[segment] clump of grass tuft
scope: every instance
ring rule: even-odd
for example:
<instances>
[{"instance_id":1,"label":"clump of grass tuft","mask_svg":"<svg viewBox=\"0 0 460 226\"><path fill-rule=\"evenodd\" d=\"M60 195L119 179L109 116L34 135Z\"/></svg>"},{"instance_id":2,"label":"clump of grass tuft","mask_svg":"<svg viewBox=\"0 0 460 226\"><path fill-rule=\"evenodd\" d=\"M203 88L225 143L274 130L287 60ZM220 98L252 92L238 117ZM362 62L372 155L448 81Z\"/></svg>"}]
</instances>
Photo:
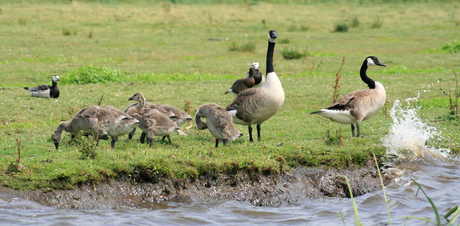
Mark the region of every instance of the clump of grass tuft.
<instances>
[{"instance_id":1,"label":"clump of grass tuft","mask_svg":"<svg viewBox=\"0 0 460 226\"><path fill-rule=\"evenodd\" d=\"M441 49L449 53L456 53L460 51L460 41L458 40L454 40L456 41L450 42L449 43L444 45Z\"/></svg>"},{"instance_id":2,"label":"clump of grass tuft","mask_svg":"<svg viewBox=\"0 0 460 226\"><path fill-rule=\"evenodd\" d=\"M85 67L82 67L74 71L69 72L66 76L62 76L60 83L65 84L81 84L100 83L117 82L122 81L125 76L122 72L116 69L109 68L105 67L100 67L89 66Z\"/></svg>"},{"instance_id":3,"label":"clump of grass tuft","mask_svg":"<svg viewBox=\"0 0 460 226\"><path fill-rule=\"evenodd\" d=\"M331 135L330 131L328 130L327 129L326 135L326 139L325 144L330 145L344 146L345 144L344 138L341 133L341 128L340 128L336 130L336 132L335 136Z\"/></svg>"},{"instance_id":4,"label":"clump of grass tuft","mask_svg":"<svg viewBox=\"0 0 460 226\"><path fill-rule=\"evenodd\" d=\"M18 24L21 25L26 25L27 21L25 20L27 19L21 18L18 19Z\"/></svg>"},{"instance_id":5,"label":"clump of grass tuft","mask_svg":"<svg viewBox=\"0 0 460 226\"><path fill-rule=\"evenodd\" d=\"M283 50L282 53L283 58L287 60L300 59L307 56L307 54L306 52L302 53L297 50L293 49L285 49L287 50Z\"/></svg>"},{"instance_id":6,"label":"clump of grass tuft","mask_svg":"<svg viewBox=\"0 0 460 226\"><path fill-rule=\"evenodd\" d=\"M289 44L290 42L290 40L286 38L282 38L284 39L280 39L279 42L281 44Z\"/></svg>"},{"instance_id":7,"label":"clump of grass tuft","mask_svg":"<svg viewBox=\"0 0 460 226\"><path fill-rule=\"evenodd\" d=\"M355 28L359 27L359 21L358 17L354 17L352 20L351 25L350 23L350 27Z\"/></svg>"},{"instance_id":8,"label":"clump of grass tuft","mask_svg":"<svg viewBox=\"0 0 460 226\"><path fill-rule=\"evenodd\" d=\"M75 35L78 33L74 30L72 30L68 28L64 28L63 31L63 35L66 36Z\"/></svg>"},{"instance_id":9,"label":"clump of grass tuft","mask_svg":"<svg viewBox=\"0 0 460 226\"><path fill-rule=\"evenodd\" d=\"M80 146L79 150L81 154L80 158L83 159L93 159L95 158L97 154L96 150L99 137L96 136L93 140L93 137L87 136L83 136L79 139L74 139L74 141L78 143L78 146ZM93 136L95 135L93 134L92 134Z\"/></svg>"},{"instance_id":10,"label":"clump of grass tuft","mask_svg":"<svg viewBox=\"0 0 460 226\"><path fill-rule=\"evenodd\" d=\"M375 18L371 26L372 30L373 29L381 28L383 24L383 18L378 17L376 18Z\"/></svg>"},{"instance_id":11,"label":"clump of grass tuft","mask_svg":"<svg viewBox=\"0 0 460 226\"><path fill-rule=\"evenodd\" d=\"M334 26L334 31L337 32L348 32L349 27L346 23L340 22L338 24L337 22Z\"/></svg>"},{"instance_id":12,"label":"clump of grass tuft","mask_svg":"<svg viewBox=\"0 0 460 226\"><path fill-rule=\"evenodd\" d=\"M229 46L229 51L233 51L250 52L254 52L256 50L257 46L255 43L250 42L246 42L242 44L238 44L240 43L233 41Z\"/></svg>"}]
</instances>

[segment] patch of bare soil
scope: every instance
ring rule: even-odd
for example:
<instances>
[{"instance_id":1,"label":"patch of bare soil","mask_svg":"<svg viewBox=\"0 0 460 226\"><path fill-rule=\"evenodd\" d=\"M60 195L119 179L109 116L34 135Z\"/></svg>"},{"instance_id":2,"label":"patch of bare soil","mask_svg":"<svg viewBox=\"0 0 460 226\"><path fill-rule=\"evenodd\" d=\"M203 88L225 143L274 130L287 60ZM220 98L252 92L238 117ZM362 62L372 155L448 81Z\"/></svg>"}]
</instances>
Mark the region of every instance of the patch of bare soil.
<instances>
[{"instance_id":1,"label":"patch of bare soil","mask_svg":"<svg viewBox=\"0 0 460 226\"><path fill-rule=\"evenodd\" d=\"M239 173L231 175L221 174L202 176L192 179L159 178L146 172L140 172L130 177L125 176L109 182L97 185L91 184L84 184L76 187L72 190L56 190L51 192L35 191L19 191L2 187L0 191L4 193L10 193L47 206L88 209L123 208L129 207L138 208L161 208L161 203L167 201L189 203L196 202L211 203L229 200L234 200L250 203L257 206L278 206L298 204L303 200L325 197L349 197L350 194L344 178L333 176L340 175L347 176L352 187L352 192L355 197L371 192L381 190L381 183L375 166L368 166L344 170L318 168L298 167L285 171L278 175L267 175L256 173ZM385 185L390 182L390 178L384 176Z\"/></svg>"}]
</instances>

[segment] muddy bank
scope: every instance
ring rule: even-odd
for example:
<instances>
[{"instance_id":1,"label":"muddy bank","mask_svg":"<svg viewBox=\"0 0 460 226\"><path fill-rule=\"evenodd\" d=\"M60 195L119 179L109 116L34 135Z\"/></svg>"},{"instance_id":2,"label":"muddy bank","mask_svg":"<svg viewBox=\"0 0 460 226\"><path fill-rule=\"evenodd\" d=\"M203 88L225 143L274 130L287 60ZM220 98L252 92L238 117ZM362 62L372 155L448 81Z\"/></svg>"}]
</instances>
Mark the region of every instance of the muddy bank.
<instances>
[{"instance_id":1,"label":"muddy bank","mask_svg":"<svg viewBox=\"0 0 460 226\"><path fill-rule=\"evenodd\" d=\"M228 200L236 200L250 203L257 206L278 206L296 204L303 200L310 198L333 197L349 197L349 192L345 180L339 177L332 177L336 175L346 175L350 181L354 197L381 189L380 179L374 166L369 165L351 170L344 170L317 168L297 167L288 171L284 171L279 175L269 175L240 173L232 175L219 174L204 176L194 179L160 179L145 172L140 172L135 175L127 176L98 185L90 184L85 184L78 186L73 190L58 190L50 192L34 191L18 191L2 187L0 192L20 196L26 199L35 201L47 206L70 208L95 209L134 207L139 208L161 208L161 203L167 201L183 202L187 203L194 202L210 203ZM391 180L385 176L385 185Z\"/></svg>"}]
</instances>

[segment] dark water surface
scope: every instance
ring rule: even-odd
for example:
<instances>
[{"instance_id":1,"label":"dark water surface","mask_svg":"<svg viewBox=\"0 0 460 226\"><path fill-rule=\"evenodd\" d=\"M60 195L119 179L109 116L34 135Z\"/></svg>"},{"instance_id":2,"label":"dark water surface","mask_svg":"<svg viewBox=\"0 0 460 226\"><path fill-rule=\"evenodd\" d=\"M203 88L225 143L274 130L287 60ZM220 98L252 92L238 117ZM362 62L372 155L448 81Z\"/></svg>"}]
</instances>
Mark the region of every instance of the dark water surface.
<instances>
[{"instance_id":1,"label":"dark water surface","mask_svg":"<svg viewBox=\"0 0 460 226\"><path fill-rule=\"evenodd\" d=\"M252 205L235 201L228 201L210 204L196 203L187 204L170 202L156 205L152 208L124 208L97 210L81 210L47 207L42 205L5 194L0 194L0 225L242 225L343 225L339 212L341 211L347 225L354 225L353 211L351 199L330 198L326 199L306 199L299 205L284 207L256 207ZM436 205L441 217L453 207L460 204L460 193L457 189L460 185L460 174L459 165L457 161L439 159L430 161L420 159L401 164L391 171L400 175L386 189L387 198L392 200L389 204L392 225L403 225L406 219L398 216L409 216L424 217L436 222L435 215L430 204L421 192L415 197L418 187L410 181L410 177L417 181ZM388 225L388 217L384 199L383 192L374 192L355 198L358 207L359 217L363 225ZM423 221L412 219L408 219L405 225L433 225ZM443 218L441 223L447 223Z\"/></svg>"}]
</instances>

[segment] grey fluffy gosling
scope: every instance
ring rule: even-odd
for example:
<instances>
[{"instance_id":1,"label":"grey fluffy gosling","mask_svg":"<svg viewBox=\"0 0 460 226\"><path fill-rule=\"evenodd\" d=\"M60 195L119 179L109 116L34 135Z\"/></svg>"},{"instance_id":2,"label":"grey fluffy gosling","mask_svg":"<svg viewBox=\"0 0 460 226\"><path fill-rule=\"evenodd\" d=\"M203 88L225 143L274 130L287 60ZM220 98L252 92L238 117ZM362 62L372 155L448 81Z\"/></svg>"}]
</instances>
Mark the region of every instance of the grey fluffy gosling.
<instances>
[{"instance_id":1,"label":"grey fluffy gosling","mask_svg":"<svg viewBox=\"0 0 460 226\"><path fill-rule=\"evenodd\" d=\"M115 144L118 139L118 137L129 133L131 130L139 125L139 121L138 120L119 110L109 106L102 108L98 106L93 106L81 110L77 113L74 116L70 122L64 121L59 124L52 136L53 142L57 150L61 139L62 131L66 131L72 134L72 139L79 131L83 131L87 133L96 133L103 139L109 136L112 138L111 144L112 148L115 148Z\"/></svg>"},{"instance_id":2,"label":"grey fluffy gosling","mask_svg":"<svg viewBox=\"0 0 460 226\"><path fill-rule=\"evenodd\" d=\"M127 113L132 116L138 119L140 122L139 128L143 130L146 134L147 140L150 147L154 141L154 136L166 136L172 145L170 134L180 129L175 122L174 122L168 117L156 109L145 108L145 104L146 100L141 92L136 92L129 100L139 101L137 106L128 109Z\"/></svg>"},{"instance_id":3,"label":"grey fluffy gosling","mask_svg":"<svg viewBox=\"0 0 460 226\"><path fill-rule=\"evenodd\" d=\"M257 87L245 90L238 94L234 101L225 108L229 111L233 118L234 124L247 125L248 127L250 142L253 142L252 133L252 125L257 124L258 141L261 141L260 129L261 131L261 124L279 111L283 104L285 99L284 91L280 81L274 70L273 63L273 56L275 44L277 38L277 34L275 30L271 30L268 35L268 45L266 65L266 77L267 75L266 83L260 87Z\"/></svg>"},{"instance_id":4,"label":"grey fluffy gosling","mask_svg":"<svg viewBox=\"0 0 460 226\"><path fill-rule=\"evenodd\" d=\"M351 124L352 136L355 137L355 129L354 124L356 124L357 130L357 137L360 137L360 125L361 121L367 120L378 112L383 106L386 100L386 94L385 89L381 83L374 81L367 76L366 72L369 66L380 66L387 67L383 64L374 56L369 56L364 61L361 67L360 74L362 81L368 85L369 89L354 91L346 95L326 108L319 111L312 112L309 114L318 114L331 120L332 121L344 124Z\"/></svg>"},{"instance_id":5,"label":"grey fluffy gosling","mask_svg":"<svg viewBox=\"0 0 460 226\"><path fill-rule=\"evenodd\" d=\"M60 82L59 77L60 76L54 75L52 79L52 86L48 85L42 85L35 87L24 87L24 89L29 91L30 94L34 97L53 98L58 98L60 93L60 92L58 88L57 83L59 80Z\"/></svg>"},{"instance_id":6,"label":"grey fluffy gosling","mask_svg":"<svg viewBox=\"0 0 460 226\"><path fill-rule=\"evenodd\" d=\"M208 129L212 135L216 138L215 148L217 148L220 140L225 146L227 142L233 141L243 135L234 125L233 122L232 117L228 111L218 105L213 103L203 104L205 105L200 106L195 116L195 121L197 128L201 130ZM202 121L202 118L206 118L206 122Z\"/></svg>"}]
</instances>

